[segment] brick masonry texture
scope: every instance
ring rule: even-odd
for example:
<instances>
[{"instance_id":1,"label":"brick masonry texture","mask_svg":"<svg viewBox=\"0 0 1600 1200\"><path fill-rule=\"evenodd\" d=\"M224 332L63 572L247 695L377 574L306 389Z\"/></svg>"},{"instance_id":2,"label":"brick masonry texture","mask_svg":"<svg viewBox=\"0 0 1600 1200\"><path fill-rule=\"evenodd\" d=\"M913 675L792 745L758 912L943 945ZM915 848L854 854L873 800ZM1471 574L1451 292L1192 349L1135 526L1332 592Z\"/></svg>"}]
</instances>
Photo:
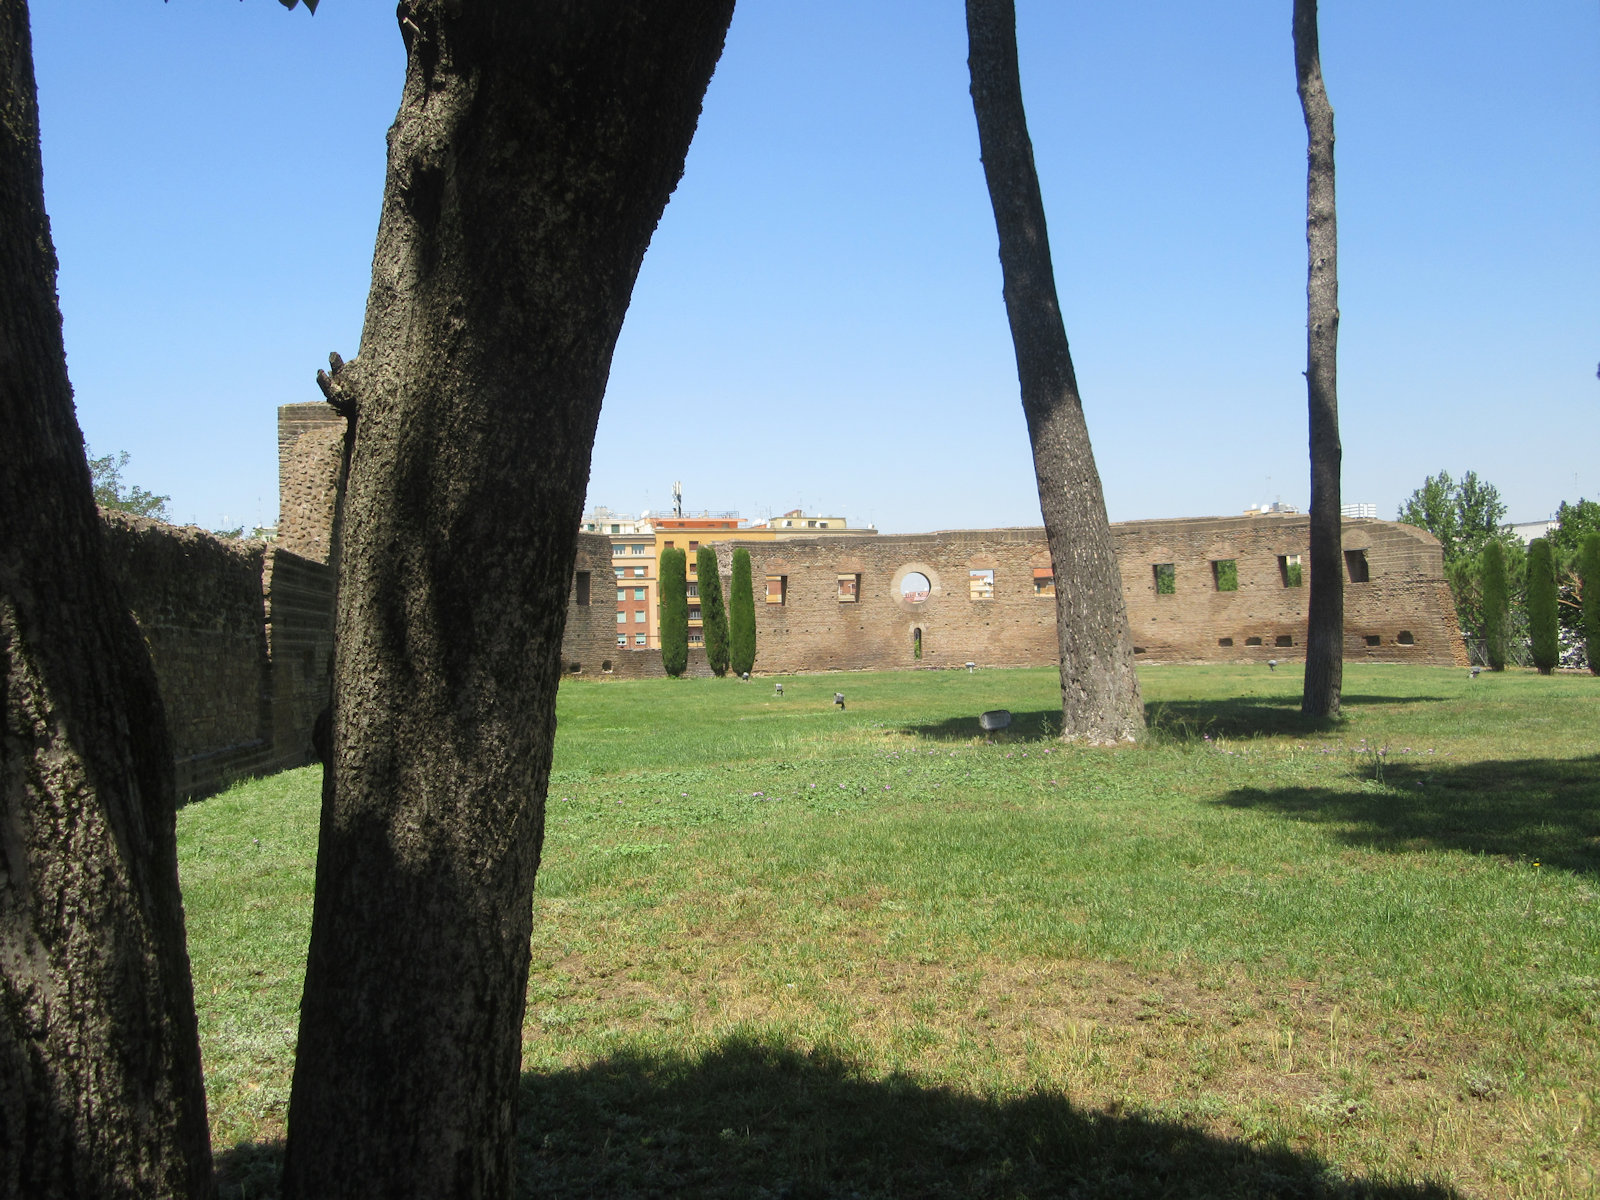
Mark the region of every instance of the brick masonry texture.
<instances>
[{"instance_id":1,"label":"brick masonry texture","mask_svg":"<svg viewBox=\"0 0 1600 1200\"><path fill-rule=\"evenodd\" d=\"M1052 567L1042 528L948 532L876 538L717 543L725 588L735 547L750 550L756 598L757 673L771 674L878 669L1045 666L1057 663L1055 597L1035 590L1035 573ZM1143 662L1303 661L1309 584L1309 519L1304 514L1135 522L1112 525L1137 659ZM1344 523L1344 550L1366 566L1366 582L1345 582L1346 661L1466 665L1437 540L1420 529L1383 521L1355 520ZM611 605L577 606L574 587L564 651L568 672L639 678L661 675L659 652L617 648ZM578 570L588 570L604 596L613 576L608 541L594 535L581 535ZM902 579L917 571L931 582L928 598L917 604L902 594ZM992 598L973 598L972 571L993 571ZM1215 563L1234 562L1238 589L1218 590ZM1171 594L1158 594L1155 565L1172 564L1176 586ZM1302 586L1287 586L1281 558L1301 557ZM765 603L765 578L783 579L784 603ZM840 576L860 578L856 601L841 601ZM703 659L691 654L690 673L705 673Z\"/></svg>"},{"instance_id":2,"label":"brick masonry texture","mask_svg":"<svg viewBox=\"0 0 1600 1200\"><path fill-rule=\"evenodd\" d=\"M239 778L310 762L310 733L317 714L327 702L331 648L332 582L330 568L261 542L224 540L191 526L182 528L102 510L103 526L117 584L149 647L174 745L178 794L186 799L211 793Z\"/></svg>"},{"instance_id":3,"label":"brick masonry texture","mask_svg":"<svg viewBox=\"0 0 1600 1200\"><path fill-rule=\"evenodd\" d=\"M324 402L280 406L278 413L278 440L280 467L280 509L276 545L311 561L326 563L329 558L338 477L346 421Z\"/></svg>"}]
</instances>

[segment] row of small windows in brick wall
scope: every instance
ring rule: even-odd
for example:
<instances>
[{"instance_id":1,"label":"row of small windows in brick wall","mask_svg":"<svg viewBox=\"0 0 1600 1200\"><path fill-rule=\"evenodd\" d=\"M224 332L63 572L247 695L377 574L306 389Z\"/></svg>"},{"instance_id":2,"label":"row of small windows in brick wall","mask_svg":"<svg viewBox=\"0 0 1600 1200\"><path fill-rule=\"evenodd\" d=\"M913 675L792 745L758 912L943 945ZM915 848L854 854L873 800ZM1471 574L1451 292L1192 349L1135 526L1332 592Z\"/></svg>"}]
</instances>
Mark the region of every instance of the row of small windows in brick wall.
<instances>
[{"instance_id":1,"label":"row of small windows in brick wall","mask_svg":"<svg viewBox=\"0 0 1600 1200\"><path fill-rule=\"evenodd\" d=\"M1225 592L1237 591L1239 587L1238 559L1210 560L1210 583L1213 590ZM1301 555L1277 555L1278 574L1282 586L1286 588L1302 587L1304 577ZM1365 583L1370 581L1370 569L1366 549L1344 551L1347 581L1351 583ZM1175 563L1154 563L1152 567L1156 595L1171 595L1176 593L1178 580Z\"/></svg>"},{"instance_id":2,"label":"row of small windows in brick wall","mask_svg":"<svg viewBox=\"0 0 1600 1200\"><path fill-rule=\"evenodd\" d=\"M969 574L969 600L986 601L994 599L995 573L994 569L970 569ZM908 572L901 581L901 597L912 604L922 603L930 597L932 584L921 572ZM838 573L836 577L836 598L839 603L857 603L861 597L861 573ZM766 580L766 599L768 604L782 605L787 601L788 575L767 575ZM1053 569L1035 568L1032 577L1033 595L1053 597L1055 593Z\"/></svg>"}]
</instances>

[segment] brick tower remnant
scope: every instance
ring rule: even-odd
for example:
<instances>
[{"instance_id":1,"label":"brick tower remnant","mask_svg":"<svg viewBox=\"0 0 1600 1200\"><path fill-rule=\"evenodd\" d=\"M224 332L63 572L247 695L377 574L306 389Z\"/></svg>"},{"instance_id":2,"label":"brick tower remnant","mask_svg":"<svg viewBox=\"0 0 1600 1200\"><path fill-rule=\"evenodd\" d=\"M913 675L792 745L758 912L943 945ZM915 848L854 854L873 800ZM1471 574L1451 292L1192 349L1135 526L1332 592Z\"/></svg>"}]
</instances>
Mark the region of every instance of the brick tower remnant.
<instances>
[{"instance_id":1,"label":"brick tower remnant","mask_svg":"<svg viewBox=\"0 0 1600 1200\"><path fill-rule=\"evenodd\" d=\"M302 557L324 563L329 561L345 421L329 404L318 402L281 405L278 411L278 438L280 469L280 504L277 545Z\"/></svg>"}]
</instances>

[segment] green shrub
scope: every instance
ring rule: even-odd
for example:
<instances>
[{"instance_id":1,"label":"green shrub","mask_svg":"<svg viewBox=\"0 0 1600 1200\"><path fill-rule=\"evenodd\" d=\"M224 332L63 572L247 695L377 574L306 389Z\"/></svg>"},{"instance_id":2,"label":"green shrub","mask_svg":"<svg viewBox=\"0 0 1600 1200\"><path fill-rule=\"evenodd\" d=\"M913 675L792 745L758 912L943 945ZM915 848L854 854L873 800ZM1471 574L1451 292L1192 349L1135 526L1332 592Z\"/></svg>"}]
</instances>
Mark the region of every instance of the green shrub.
<instances>
[{"instance_id":1,"label":"green shrub","mask_svg":"<svg viewBox=\"0 0 1600 1200\"><path fill-rule=\"evenodd\" d=\"M735 674L742 675L752 671L756 655L755 613L750 558L748 551L738 548L733 554L729 601L730 664ZM1600 596L1600 583L1596 593Z\"/></svg>"},{"instance_id":2,"label":"green shrub","mask_svg":"<svg viewBox=\"0 0 1600 1200\"><path fill-rule=\"evenodd\" d=\"M686 668L688 659L688 611L686 578L687 556L685 551L669 548L662 551L659 567L659 610L661 650L663 667L669 676L681 676Z\"/></svg>"},{"instance_id":3,"label":"green shrub","mask_svg":"<svg viewBox=\"0 0 1600 1200\"><path fill-rule=\"evenodd\" d=\"M697 554L697 569L704 641L708 665L716 676L721 677L727 673L729 662L729 628L727 611L724 605L716 551L703 545Z\"/></svg>"},{"instance_id":4,"label":"green shrub","mask_svg":"<svg viewBox=\"0 0 1600 1200\"><path fill-rule=\"evenodd\" d=\"M1585 538L1580 551L1579 574L1582 598L1581 609L1588 666L1592 674L1600 675L1600 532L1591 533Z\"/></svg>"},{"instance_id":5,"label":"green shrub","mask_svg":"<svg viewBox=\"0 0 1600 1200\"><path fill-rule=\"evenodd\" d=\"M1504 552L1499 542L1490 542L1482 552L1480 570L1481 582L1482 626L1487 662L1491 670L1498 671L1504 670L1506 663L1507 639L1507 622L1509 614L1509 600Z\"/></svg>"},{"instance_id":6,"label":"green shrub","mask_svg":"<svg viewBox=\"0 0 1600 1200\"><path fill-rule=\"evenodd\" d=\"M1558 598L1553 549L1547 539L1537 538L1529 544L1527 561L1526 605L1529 623L1533 663L1541 674L1550 674L1559 660L1559 635Z\"/></svg>"}]
</instances>

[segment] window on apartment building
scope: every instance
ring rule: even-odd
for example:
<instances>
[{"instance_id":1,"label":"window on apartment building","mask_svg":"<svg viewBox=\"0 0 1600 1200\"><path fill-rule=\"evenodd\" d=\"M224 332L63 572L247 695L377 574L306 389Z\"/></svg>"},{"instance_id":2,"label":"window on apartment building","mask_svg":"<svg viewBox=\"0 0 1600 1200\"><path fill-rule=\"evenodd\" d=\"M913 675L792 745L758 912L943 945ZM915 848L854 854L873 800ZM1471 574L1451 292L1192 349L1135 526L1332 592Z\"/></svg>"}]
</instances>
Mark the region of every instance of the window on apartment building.
<instances>
[{"instance_id":1,"label":"window on apartment building","mask_svg":"<svg viewBox=\"0 0 1600 1200\"><path fill-rule=\"evenodd\" d=\"M627 642L627 634L618 634L616 638L616 644L620 647L626 646Z\"/></svg>"},{"instance_id":2,"label":"window on apartment building","mask_svg":"<svg viewBox=\"0 0 1600 1200\"><path fill-rule=\"evenodd\" d=\"M691 621L698 621L702 619L701 608L699 605L691 605L688 610L688 619Z\"/></svg>"},{"instance_id":3,"label":"window on apartment building","mask_svg":"<svg viewBox=\"0 0 1600 1200\"><path fill-rule=\"evenodd\" d=\"M858 601L860 578L860 574L838 574L836 578L836 588L837 600L842 603L848 602L853 603Z\"/></svg>"},{"instance_id":4,"label":"window on apartment building","mask_svg":"<svg viewBox=\"0 0 1600 1200\"><path fill-rule=\"evenodd\" d=\"M616 592L616 599L619 603L625 601L627 593L626 594L626 589L618 588Z\"/></svg>"},{"instance_id":5,"label":"window on apartment building","mask_svg":"<svg viewBox=\"0 0 1600 1200\"><path fill-rule=\"evenodd\" d=\"M1301 587L1303 582L1303 574L1300 554L1280 555L1277 560L1281 579L1284 587L1289 588Z\"/></svg>"},{"instance_id":6,"label":"window on apartment building","mask_svg":"<svg viewBox=\"0 0 1600 1200\"><path fill-rule=\"evenodd\" d=\"M643 578L646 574L646 569L642 567L634 567L632 571L633 576L637 578Z\"/></svg>"},{"instance_id":7,"label":"window on apartment building","mask_svg":"<svg viewBox=\"0 0 1600 1200\"><path fill-rule=\"evenodd\" d=\"M634 644L641 647L647 645L647 638L645 633L636 633L634 636Z\"/></svg>"},{"instance_id":8,"label":"window on apartment building","mask_svg":"<svg viewBox=\"0 0 1600 1200\"><path fill-rule=\"evenodd\" d=\"M575 575L575 593L576 603L580 606L588 606L590 602L591 580L591 573L587 571L578 571Z\"/></svg>"},{"instance_id":9,"label":"window on apartment building","mask_svg":"<svg viewBox=\"0 0 1600 1200\"><path fill-rule=\"evenodd\" d=\"M688 636L688 644L692 646L704 645L704 635L702 630L696 629L690 629Z\"/></svg>"},{"instance_id":10,"label":"window on apartment building","mask_svg":"<svg viewBox=\"0 0 1600 1200\"><path fill-rule=\"evenodd\" d=\"M621 532L620 528L620 524L611 524L609 532L612 534L618 534Z\"/></svg>"},{"instance_id":11,"label":"window on apartment building","mask_svg":"<svg viewBox=\"0 0 1600 1200\"><path fill-rule=\"evenodd\" d=\"M643 556L646 552L646 547L643 545L633 545L631 549L633 556Z\"/></svg>"},{"instance_id":12,"label":"window on apartment building","mask_svg":"<svg viewBox=\"0 0 1600 1200\"><path fill-rule=\"evenodd\" d=\"M994 569L971 569L969 573L969 585L970 599L975 601L984 600L992 600L994 596Z\"/></svg>"},{"instance_id":13,"label":"window on apartment building","mask_svg":"<svg viewBox=\"0 0 1600 1200\"><path fill-rule=\"evenodd\" d=\"M1347 569L1348 580L1352 583L1365 583L1370 581L1370 572L1366 549L1348 550L1344 552Z\"/></svg>"},{"instance_id":14,"label":"window on apartment building","mask_svg":"<svg viewBox=\"0 0 1600 1200\"><path fill-rule=\"evenodd\" d=\"M624 547L615 543L612 548L613 557L618 557L623 555L625 551Z\"/></svg>"},{"instance_id":15,"label":"window on apartment building","mask_svg":"<svg viewBox=\"0 0 1600 1200\"><path fill-rule=\"evenodd\" d=\"M1175 563L1158 563L1153 565L1153 571L1156 594L1161 595L1170 595L1175 594Z\"/></svg>"},{"instance_id":16,"label":"window on apartment building","mask_svg":"<svg viewBox=\"0 0 1600 1200\"><path fill-rule=\"evenodd\" d=\"M1213 573L1214 584L1216 591L1238 591L1238 572L1236 559L1226 559L1224 560L1213 560L1211 564Z\"/></svg>"},{"instance_id":17,"label":"window on apartment building","mask_svg":"<svg viewBox=\"0 0 1600 1200\"><path fill-rule=\"evenodd\" d=\"M646 589L639 587L633 588L633 599L636 601L644 601L646 598Z\"/></svg>"},{"instance_id":18,"label":"window on apartment building","mask_svg":"<svg viewBox=\"0 0 1600 1200\"><path fill-rule=\"evenodd\" d=\"M699 541L690 541L688 549L690 553L697 553L699 546Z\"/></svg>"},{"instance_id":19,"label":"window on apartment building","mask_svg":"<svg viewBox=\"0 0 1600 1200\"><path fill-rule=\"evenodd\" d=\"M786 595L787 575L767 575L766 580L766 599L768 604L784 605L786 601Z\"/></svg>"},{"instance_id":20,"label":"window on apartment building","mask_svg":"<svg viewBox=\"0 0 1600 1200\"><path fill-rule=\"evenodd\" d=\"M645 623L647 619L647 615L646 611L642 609L634 610L633 617L634 624Z\"/></svg>"},{"instance_id":21,"label":"window on apartment building","mask_svg":"<svg viewBox=\"0 0 1600 1200\"><path fill-rule=\"evenodd\" d=\"M664 549L671 549L675 548L675 542L672 540L664 540Z\"/></svg>"},{"instance_id":22,"label":"window on apartment building","mask_svg":"<svg viewBox=\"0 0 1600 1200\"><path fill-rule=\"evenodd\" d=\"M690 598L698 598L698 582L687 583L687 596Z\"/></svg>"},{"instance_id":23,"label":"window on apartment building","mask_svg":"<svg viewBox=\"0 0 1600 1200\"><path fill-rule=\"evenodd\" d=\"M622 611L618 611L616 615L616 622L619 624L625 623L627 618L626 613Z\"/></svg>"},{"instance_id":24,"label":"window on apartment building","mask_svg":"<svg viewBox=\"0 0 1600 1200\"><path fill-rule=\"evenodd\" d=\"M622 578L624 574L624 570L621 568L615 568L615 574L618 579Z\"/></svg>"},{"instance_id":25,"label":"window on apartment building","mask_svg":"<svg viewBox=\"0 0 1600 1200\"><path fill-rule=\"evenodd\" d=\"M1035 596L1055 596L1055 581L1053 568L1033 568L1033 584Z\"/></svg>"}]
</instances>

